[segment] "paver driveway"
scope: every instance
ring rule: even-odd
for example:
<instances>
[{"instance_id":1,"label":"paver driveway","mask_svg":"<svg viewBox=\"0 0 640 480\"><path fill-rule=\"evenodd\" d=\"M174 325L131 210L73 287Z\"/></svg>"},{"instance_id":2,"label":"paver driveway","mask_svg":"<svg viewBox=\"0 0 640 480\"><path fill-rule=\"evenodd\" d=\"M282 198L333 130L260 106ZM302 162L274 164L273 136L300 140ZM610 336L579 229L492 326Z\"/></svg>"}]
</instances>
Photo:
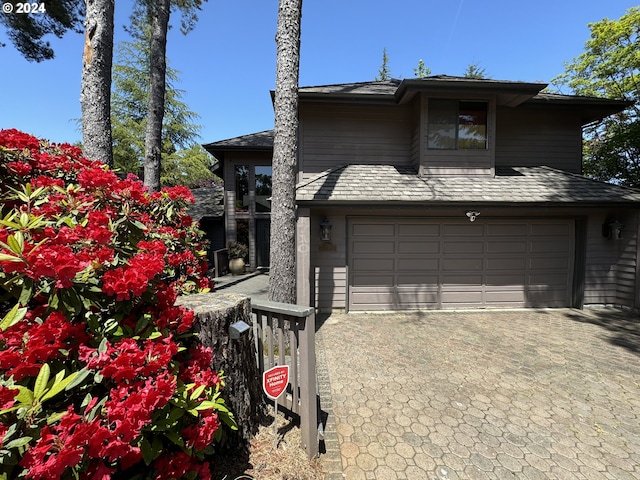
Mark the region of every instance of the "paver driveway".
<instances>
[{"instance_id":1,"label":"paver driveway","mask_svg":"<svg viewBox=\"0 0 640 480\"><path fill-rule=\"evenodd\" d=\"M636 316L616 310L566 310L545 310L363 314L335 314L320 319L319 348L323 349L330 386L335 424L345 477L349 480L364 479L640 479L640 325Z\"/></svg>"}]
</instances>

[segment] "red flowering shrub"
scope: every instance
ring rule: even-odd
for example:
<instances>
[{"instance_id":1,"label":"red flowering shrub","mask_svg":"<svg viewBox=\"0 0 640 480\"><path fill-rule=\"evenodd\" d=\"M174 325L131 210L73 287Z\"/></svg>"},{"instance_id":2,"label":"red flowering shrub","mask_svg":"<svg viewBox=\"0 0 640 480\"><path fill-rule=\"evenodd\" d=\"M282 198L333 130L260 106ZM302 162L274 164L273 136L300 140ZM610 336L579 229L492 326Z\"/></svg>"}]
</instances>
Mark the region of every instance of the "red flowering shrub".
<instances>
[{"instance_id":1,"label":"red flowering shrub","mask_svg":"<svg viewBox=\"0 0 640 480\"><path fill-rule=\"evenodd\" d=\"M211 478L207 461L222 420L233 426L233 420L220 396L223 381L219 373L211 370L211 351L192 341L193 312L174 305L178 294L208 289L201 234L184 210L193 197L188 189L178 187L150 194L134 176L123 180L103 164L83 158L78 147L50 144L16 130L0 130L0 473L0 478L57 479L85 478L96 479L123 478L132 479Z\"/></svg>"}]
</instances>

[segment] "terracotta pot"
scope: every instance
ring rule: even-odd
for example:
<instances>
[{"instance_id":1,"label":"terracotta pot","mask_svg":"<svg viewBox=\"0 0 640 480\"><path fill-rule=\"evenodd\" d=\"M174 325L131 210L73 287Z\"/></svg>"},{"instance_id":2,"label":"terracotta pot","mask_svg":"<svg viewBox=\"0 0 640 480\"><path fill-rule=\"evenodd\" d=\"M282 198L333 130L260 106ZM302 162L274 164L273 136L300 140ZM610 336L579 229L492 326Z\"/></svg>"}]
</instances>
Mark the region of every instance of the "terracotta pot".
<instances>
[{"instance_id":1,"label":"terracotta pot","mask_svg":"<svg viewBox=\"0 0 640 480\"><path fill-rule=\"evenodd\" d=\"M229 269L233 276L234 275L239 275L244 273L245 271L245 264L243 259L241 258L237 258L233 259L229 259Z\"/></svg>"}]
</instances>

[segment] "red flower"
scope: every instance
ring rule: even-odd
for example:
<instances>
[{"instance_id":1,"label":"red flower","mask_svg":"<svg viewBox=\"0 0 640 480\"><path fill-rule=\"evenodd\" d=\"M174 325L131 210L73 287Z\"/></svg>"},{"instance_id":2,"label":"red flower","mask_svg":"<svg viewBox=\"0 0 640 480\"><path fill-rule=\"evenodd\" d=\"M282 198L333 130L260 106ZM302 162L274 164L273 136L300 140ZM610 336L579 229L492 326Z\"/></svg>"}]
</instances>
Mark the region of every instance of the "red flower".
<instances>
[{"instance_id":1,"label":"red flower","mask_svg":"<svg viewBox=\"0 0 640 480\"><path fill-rule=\"evenodd\" d=\"M67 468L77 466L81 461L85 452L85 446L92 433L92 429L90 425L83 422L81 417L73 412L73 407L69 406L67 414L62 417L58 426L50 428L47 424L42 428L40 437L35 446L28 450L20 463L27 471L27 478L50 480L59 480Z\"/></svg>"},{"instance_id":2,"label":"red flower","mask_svg":"<svg viewBox=\"0 0 640 480\"><path fill-rule=\"evenodd\" d=\"M25 149L38 150L40 146L39 140L35 137L15 129L7 129L3 130L0 130L0 145L13 149Z\"/></svg>"},{"instance_id":3,"label":"red flower","mask_svg":"<svg viewBox=\"0 0 640 480\"><path fill-rule=\"evenodd\" d=\"M11 389L4 386L0 386L0 410L11 408L15 402L15 398L19 391L18 389ZM2 437L0 434L0 441Z\"/></svg>"},{"instance_id":4,"label":"red flower","mask_svg":"<svg viewBox=\"0 0 640 480\"><path fill-rule=\"evenodd\" d=\"M197 450L203 450L208 446L213 443L216 431L217 431L220 425L217 414L210 411L202 411L198 423L189 426L181 430L181 434L185 441L186 448L193 448Z\"/></svg>"},{"instance_id":5,"label":"red flower","mask_svg":"<svg viewBox=\"0 0 640 480\"><path fill-rule=\"evenodd\" d=\"M113 171L107 170L96 165L94 168L83 169L78 175L78 182L81 187L88 189L104 189L111 188L118 184L119 180L117 176Z\"/></svg>"},{"instance_id":6,"label":"red flower","mask_svg":"<svg viewBox=\"0 0 640 480\"><path fill-rule=\"evenodd\" d=\"M15 174L21 176L25 176L32 172L32 167L28 163L18 162L11 162L7 164L7 169L11 172L9 173Z\"/></svg>"}]
</instances>

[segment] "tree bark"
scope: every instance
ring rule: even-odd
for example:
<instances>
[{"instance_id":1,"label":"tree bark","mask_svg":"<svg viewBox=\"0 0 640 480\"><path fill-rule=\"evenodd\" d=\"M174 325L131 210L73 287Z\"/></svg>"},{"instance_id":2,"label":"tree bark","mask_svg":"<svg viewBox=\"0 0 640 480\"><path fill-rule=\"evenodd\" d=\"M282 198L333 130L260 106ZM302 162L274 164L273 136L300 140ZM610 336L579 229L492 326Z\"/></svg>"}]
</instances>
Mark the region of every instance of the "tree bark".
<instances>
[{"instance_id":1,"label":"tree bark","mask_svg":"<svg viewBox=\"0 0 640 480\"><path fill-rule=\"evenodd\" d=\"M150 3L151 25L151 36L149 86L149 97L147 113L147 121L145 137L144 184L152 191L158 191L160 187L161 155L162 147L162 127L164 114L166 83L166 53L167 33L170 14L170 0L158 0Z\"/></svg>"},{"instance_id":2,"label":"tree bark","mask_svg":"<svg viewBox=\"0 0 640 480\"><path fill-rule=\"evenodd\" d=\"M91 159L99 160L110 166L113 165L111 123L110 118L110 101L114 22L114 0L86 0L85 39L80 99L82 115L82 130L84 155Z\"/></svg>"},{"instance_id":3,"label":"tree bark","mask_svg":"<svg viewBox=\"0 0 640 480\"><path fill-rule=\"evenodd\" d=\"M270 273L269 300L288 303L296 303L296 213L295 196L297 153L298 109L298 89L302 0L279 0L279 6L276 38L277 50L276 84L274 103L275 116L272 182L271 236L270 243Z\"/></svg>"},{"instance_id":4,"label":"tree bark","mask_svg":"<svg viewBox=\"0 0 640 480\"><path fill-rule=\"evenodd\" d=\"M231 449L247 449L251 439L256 433L267 412L262 387L262 374L259 370L256 358L256 351L252 329L249 335L235 340L230 339L229 328L232 323L241 320L250 325L252 324L250 299L244 296L230 293L208 293L183 296L178 298L177 304L194 311L196 316L193 328L197 334L195 341L212 349L214 356L212 368L217 371L222 370L226 376L223 396L238 425L238 432L233 432L225 428L226 434L222 446Z\"/></svg>"}]
</instances>

